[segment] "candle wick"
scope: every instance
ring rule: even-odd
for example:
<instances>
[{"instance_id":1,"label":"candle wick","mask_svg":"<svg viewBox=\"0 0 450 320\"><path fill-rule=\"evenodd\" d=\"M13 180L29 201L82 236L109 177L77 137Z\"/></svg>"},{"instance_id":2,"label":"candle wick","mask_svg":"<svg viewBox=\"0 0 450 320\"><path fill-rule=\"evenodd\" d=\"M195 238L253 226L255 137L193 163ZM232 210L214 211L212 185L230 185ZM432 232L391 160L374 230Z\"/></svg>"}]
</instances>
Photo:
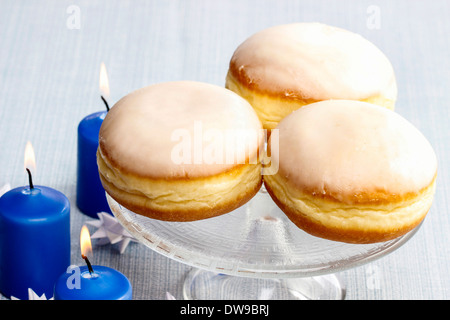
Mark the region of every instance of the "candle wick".
<instances>
[{"instance_id":1,"label":"candle wick","mask_svg":"<svg viewBox=\"0 0 450 320\"><path fill-rule=\"evenodd\" d=\"M34 187L32 180L32 176L30 171L27 167L26 170L28 174L29 182L30 189L33 189Z\"/></svg>"},{"instance_id":2,"label":"candle wick","mask_svg":"<svg viewBox=\"0 0 450 320\"><path fill-rule=\"evenodd\" d=\"M106 107L107 111L108 113L110 109L108 104L106 100L102 95L101 98L103 101Z\"/></svg>"},{"instance_id":3,"label":"candle wick","mask_svg":"<svg viewBox=\"0 0 450 320\"><path fill-rule=\"evenodd\" d=\"M91 275L94 272L91 264L88 258L86 257L88 256L82 255L82 257L85 261L87 265L89 272Z\"/></svg>"}]
</instances>

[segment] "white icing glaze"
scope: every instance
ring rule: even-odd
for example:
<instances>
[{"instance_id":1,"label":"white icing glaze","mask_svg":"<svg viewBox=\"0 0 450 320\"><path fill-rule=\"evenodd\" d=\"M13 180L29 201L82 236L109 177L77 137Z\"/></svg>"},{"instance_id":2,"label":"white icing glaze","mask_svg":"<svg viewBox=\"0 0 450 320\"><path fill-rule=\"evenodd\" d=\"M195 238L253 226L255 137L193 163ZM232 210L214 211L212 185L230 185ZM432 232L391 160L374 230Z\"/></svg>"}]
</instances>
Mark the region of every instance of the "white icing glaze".
<instances>
[{"instance_id":1,"label":"white icing glaze","mask_svg":"<svg viewBox=\"0 0 450 320\"><path fill-rule=\"evenodd\" d=\"M260 133L262 126L252 107L240 96L222 87L193 81L178 81L157 84L140 89L124 97L111 108L102 124L99 137L101 153L106 162L124 172L155 178L202 177L221 173L242 163L249 163L248 159L256 156L262 138L251 134ZM223 138L232 133L238 134L231 144ZM230 149L236 157L232 160L226 158Z\"/></svg>"},{"instance_id":2,"label":"white icing glaze","mask_svg":"<svg viewBox=\"0 0 450 320\"><path fill-rule=\"evenodd\" d=\"M428 186L432 181L437 171L437 161L433 148L419 130L398 114L385 108L363 102L340 100L329 100L308 105L292 113L278 124L279 134L279 154L272 155L272 160L279 165L279 173L295 185L325 194L331 192L346 195L364 192L378 191L400 195L411 192L417 192Z\"/></svg>"},{"instance_id":3,"label":"white icing glaze","mask_svg":"<svg viewBox=\"0 0 450 320\"><path fill-rule=\"evenodd\" d=\"M397 90L393 68L386 56L373 44L359 35L346 30L318 23L295 23L272 27L261 31L248 38L236 50L231 61L245 78L260 91L306 99L318 100L337 99L363 100L380 94L388 99L396 100Z\"/></svg>"}]
</instances>

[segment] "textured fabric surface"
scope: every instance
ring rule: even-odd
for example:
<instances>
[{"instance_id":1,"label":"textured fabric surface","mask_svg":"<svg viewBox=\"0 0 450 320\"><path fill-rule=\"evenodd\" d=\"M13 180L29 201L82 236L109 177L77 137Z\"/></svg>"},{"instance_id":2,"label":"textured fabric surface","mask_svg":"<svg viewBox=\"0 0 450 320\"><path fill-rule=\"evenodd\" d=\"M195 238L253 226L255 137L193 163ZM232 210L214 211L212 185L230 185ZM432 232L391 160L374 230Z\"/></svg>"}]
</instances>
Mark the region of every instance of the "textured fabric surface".
<instances>
[{"instance_id":1,"label":"textured fabric surface","mask_svg":"<svg viewBox=\"0 0 450 320\"><path fill-rule=\"evenodd\" d=\"M27 178L23 169L23 154L26 141L30 140L35 148L37 165L34 183L50 186L66 194L71 203L72 263L81 265L78 238L82 224L91 219L80 213L76 206L76 148L78 123L85 115L105 109L97 86L101 61L105 62L108 71L111 94L109 102L113 103L132 90L154 83L172 80L195 80L224 85L229 60L236 46L254 32L272 25L303 21L317 21L345 28L360 34L376 44L391 60L397 76L399 95L396 111L417 126L431 142L438 156L439 168L435 201L425 222L417 234L402 248L374 262L340 273L347 289L347 299L450 299L449 197L450 187L450 135L449 124L450 83L449 2L444 0L423 1L415 0L378 1L342 0L338 1L236 0L221 1L193 0L77 1L1 0L0 9L0 185L9 182L13 187L27 184ZM94 247L93 263L112 267L124 273L133 284L134 299L165 299L166 290L181 300L182 281L189 267L160 255L138 243L132 243L122 255L114 245Z\"/></svg>"}]
</instances>

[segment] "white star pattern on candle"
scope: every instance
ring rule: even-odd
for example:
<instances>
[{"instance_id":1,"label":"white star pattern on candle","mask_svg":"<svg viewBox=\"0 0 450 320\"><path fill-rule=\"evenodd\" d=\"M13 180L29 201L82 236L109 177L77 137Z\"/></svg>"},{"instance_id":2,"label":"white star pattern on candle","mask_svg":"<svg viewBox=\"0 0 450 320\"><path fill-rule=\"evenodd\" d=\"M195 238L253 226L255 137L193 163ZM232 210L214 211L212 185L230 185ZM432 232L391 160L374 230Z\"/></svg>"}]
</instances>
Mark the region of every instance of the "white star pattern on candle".
<instances>
[{"instance_id":1,"label":"white star pattern on candle","mask_svg":"<svg viewBox=\"0 0 450 320\"><path fill-rule=\"evenodd\" d=\"M47 300L45 293L40 296L39 296L30 288L28 288L28 296L29 296L28 300ZM11 300L20 300L20 299L13 296L11 296ZM53 297L49 299L49 300L53 300Z\"/></svg>"},{"instance_id":2,"label":"white star pattern on candle","mask_svg":"<svg viewBox=\"0 0 450 320\"><path fill-rule=\"evenodd\" d=\"M100 239L96 242L100 245L104 245L109 243L114 244L118 243L121 255L125 250L128 245L131 241L137 241L134 237L127 232L122 225L118 222L116 218L110 214L105 212L100 212L97 214L99 218L98 220L92 220L85 222L88 224L98 228L91 236L92 239Z\"/></svg>"}]
</instances>

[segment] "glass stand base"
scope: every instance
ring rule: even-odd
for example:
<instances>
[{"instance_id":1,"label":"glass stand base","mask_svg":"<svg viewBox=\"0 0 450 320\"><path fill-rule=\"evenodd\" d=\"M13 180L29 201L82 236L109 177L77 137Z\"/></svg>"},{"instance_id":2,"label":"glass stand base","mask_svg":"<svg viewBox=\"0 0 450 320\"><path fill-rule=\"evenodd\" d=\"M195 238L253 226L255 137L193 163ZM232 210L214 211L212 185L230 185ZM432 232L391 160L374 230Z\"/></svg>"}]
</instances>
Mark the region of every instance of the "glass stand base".
<instances>
[{"instance_id":1,"label":"glass stand base","mask_svg":"<svg viewBox=\"0 0 450 320\"><path fill-rule=\"evenodd\" d=\"M200 269L193 268L187 275L183 287L183 297L187 300L341 300L345 298L345 287L337 276L333 274L313 277L297 278L271 279L262 279L232 276L224 274L220 274Z\"/></svg>"}]
</instances>

